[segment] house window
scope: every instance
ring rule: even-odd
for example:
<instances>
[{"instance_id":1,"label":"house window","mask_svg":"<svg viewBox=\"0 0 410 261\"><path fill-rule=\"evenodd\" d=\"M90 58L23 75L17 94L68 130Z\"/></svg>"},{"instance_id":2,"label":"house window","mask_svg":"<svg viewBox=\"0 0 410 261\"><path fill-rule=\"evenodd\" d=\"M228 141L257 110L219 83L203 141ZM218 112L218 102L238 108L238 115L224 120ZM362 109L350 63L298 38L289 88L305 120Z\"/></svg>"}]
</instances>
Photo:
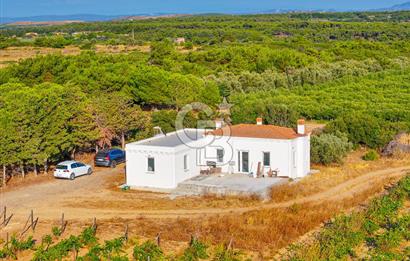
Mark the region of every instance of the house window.
<instances>
[{"instance_id":1,"label":"house window","mask_svg":"<svg viewBox=\"0 0 410 261\"><path fill-rule=\"evenodd\" d=\"M184 155L184 170L188 170L188 155Z\"/></svg>"},{"instance_id":2,"label":"house window","mask_svg":"<svg viewBox=\"0 0 410 261\"><path fill-rule=\"evenodd\" d=\"M269 167L270 165L270 152L264 152L263 155L263 164L265 167Z\"/></svg>"},{"instance_id":3,"label":"house window","mask_svg":"<svg viewBox=\"0 0 410 261\"><path fill-rule=\"evenodd\" d=\"M242 152L238 151L238 172L242 171L241 170L241 160L240 153Z\"/></svg>"},{"instance_id":4,"label":"house window","mask_svg":"<svg viewBox=\"0 0 410 261\"><path fill-rule=\"evenodd\" d=\"M149 157L148 160L148 172L155 172L155 159L153 157Z\"/></svg>"},{"instance_id":5,"label":"house window","mask_svg":"<svg viewBox=\"0 0 410 261\"><path fill-rule=\"evenodd\" d=\"M222 163L223 162L224 154L224 150L222 149L217 149L217 161L218 163Z\"/></svg>"}]
</instances>

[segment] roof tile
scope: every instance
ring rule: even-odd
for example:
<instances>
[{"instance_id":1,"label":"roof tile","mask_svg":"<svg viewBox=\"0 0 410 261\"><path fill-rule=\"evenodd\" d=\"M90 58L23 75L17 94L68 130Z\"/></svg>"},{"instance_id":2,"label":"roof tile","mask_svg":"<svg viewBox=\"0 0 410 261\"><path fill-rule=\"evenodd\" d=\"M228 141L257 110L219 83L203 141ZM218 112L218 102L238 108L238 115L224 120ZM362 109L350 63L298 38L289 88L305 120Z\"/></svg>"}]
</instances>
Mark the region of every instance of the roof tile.
<instances>
[{"instance_id":1,"label":"roof tile","mask_svg":"<svg viewBox=\"0 0 410 261\"><path fill-rule=\"evenodd\" d=\"M206 133L217 136L222 136L222 135L226 136L239 137L254 138L277 139L294 139L300 137L307 136L298 134L291 128L282 127L271 125L265 125L243 124L238 124L240 125L227 126L221 129L217 129L213 131Z\"/></svg>"}]
</instances>

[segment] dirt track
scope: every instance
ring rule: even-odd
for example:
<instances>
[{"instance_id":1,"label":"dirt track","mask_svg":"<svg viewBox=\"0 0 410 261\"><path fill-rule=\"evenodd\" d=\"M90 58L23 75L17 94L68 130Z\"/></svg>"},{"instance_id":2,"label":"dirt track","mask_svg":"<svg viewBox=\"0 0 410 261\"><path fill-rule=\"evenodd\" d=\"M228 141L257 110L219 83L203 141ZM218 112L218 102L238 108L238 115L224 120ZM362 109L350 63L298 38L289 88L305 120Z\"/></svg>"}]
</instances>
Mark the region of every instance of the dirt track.
<instances>
[{"instance_id":1,"label":"dirt track","mask_svg":"<svg viewBox=\"0 0 410 261\"><path fill-rule=\"evenodd\" d=\"M79 178L74 181L62 180L51 180L41 184L31 185L1 193L0 206L7 206L10 212L14 213L13 224L18 225L26 221L27 215L31 209L43 220L57 220L63 211L67 218L79 220L89 220L95 217L99 219L109 219L118 217L125 218L136 218L140 217L151 218L173 218L220 214L241 213L254 210L284 207L302 203L321 203L325 201L338 201L351 197L371 187L373 183L389 178L398 178L410 171L410 166L395 168L391 168L379 171L370 172L319 193L299 199L278 203L273 202L267 203L256 202L246 205L220 208L216 206L199 206L193 209L183 205L165 205L171 202L162 194L148 193L127 193L112 189L111 182L116 175L120 175L120 170L101 169L92 175ZM97 206L94 202L100 202ZM200 199L193 199L200 202Z\"/></svg>"}]
</instances>

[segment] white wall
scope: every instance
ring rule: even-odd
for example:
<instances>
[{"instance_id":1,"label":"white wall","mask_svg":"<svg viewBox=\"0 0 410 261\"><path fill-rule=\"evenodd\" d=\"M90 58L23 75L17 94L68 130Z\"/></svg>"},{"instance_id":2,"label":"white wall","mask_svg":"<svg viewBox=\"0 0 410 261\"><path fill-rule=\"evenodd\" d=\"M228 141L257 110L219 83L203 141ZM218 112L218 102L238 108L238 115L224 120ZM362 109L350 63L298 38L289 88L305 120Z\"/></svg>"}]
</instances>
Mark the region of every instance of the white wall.
<instances>
[{"instance_id":1,"label":"white wall","mask_svg":"<svg viewBox=\"0 0 410 261\"><path fill-rule=\"evenodd\" d=\"M300 178L306 176L310 171L310 137L306 136L291 140L278 140L270 139L248 138L233 137L227 138L220 138L214 141L212 145L201 151L201 164L206 166L206 161L214 161L221 167L223 172L228 173L239 173L238 164L238 151L249 151L249 172L256 173L259 161L263 165L263 152L270 152L270 167L264 167L264 173L267 173L270 169L274 170L279 169L279 176L287 176L293 178ZM217 162L217 148L223 148L225 152L223 164ZM231 161L234 165L228 163Z\"/></svg>"},{"instance_id":2,"label":"white wall","mask_svg":"<svg viewBox=\"0 0 410 261\"><path fill-rule=\"evenodd\" d=\"M291 166L293 167L292 178L300 178L304 177L308 174L310 173L310 136L303 136L305 137L300 137L294 140L293 139L292 145L293 149L297 152L295 154L296 158L292 160L292 165L294 160L297 163L296 166Z\"/></svg>"},{"instance_id":3,"label":"white wall","mask_svg":"<svg viewBox=\"0 0 410 261\"><path fill-rule=\"evenodd\" d=\"M141 144L145 141L138 142L126 145L126 167L127 185L134 187L161 188L168 189L177 188L178 183L196 176L200 174L200 167L196 160L197 158L197 149L184 144L174 147L152 146ZM148 158L152 156L155 160L155 172L148 172ZM188 155L188 169L184 169L184 155ZM158 139L161 137L151 138L152 139Z\"/></svg>"},{"instance_id":4,"label":"white wall","mask_svg":"<svg viewBox=\"0 0 410 261\"><path fill-rule=\"evenodd\" d=\"M259 161L263 166L263 152L270 152L270 167L264 167L264 174L271 170L279 169L279 176L287 176L293 178L301 178L307 175L310 171L310 136L302 137L292 140L280 140L251 138L229 137L214 137L208 136L201 140L190 144L203 144L202 150L199 146L191 146L189 147L184 144L176 147L163 147L142 145L138 143L130 144L126 145L127 161L127 185L134 187L143 187L173 189L181 182L191 178L200 174L201 168L206 168L206 162L209 161L217 162L217 156L216 152L218 148L223 148L225 153L223 163L218 163L224 173L238 173L238 151L249 151L249 173L256 173ZM151 173L147 171L148 157L155 157L155 172ZM188 169L184 170L184 155L188 155ZM233 162L233 166L228 163Z\"/></svg>"},{"instance_id":5,"label":"white wall","mask_svg":"<svg viewBox=\"0 0 410 261\"><path fill-rule=\"evenodd\" d=\"M183 181L199 175L200 173L200 168L196 160L197 154L197 150L193 148L185 146L181 146L176 149L174 161L175 171L175 179L176 183L175 187L181 182ZM188 159L187 158L188 168L184 170L184 156L187 155Z\"/></svg>"},{"instance_id":6,"label":"white wall","mask_svg":"<svg viewBox=\"0 0 410 261\"><path fill-rule=\"evenodd\" d=\"M138 146L126 145L126 167L127 185L134 187L139 187L160 188L171 189L176 187L175 176L175 156L173 151L166 148L137 145ZM148 157L153 157L155 160L155 172L148 172Z\"/></svg>"},{"instance_id":7,"label":"white wall","mask_svg":"<svg viewBox=\"0 0 410 261\"><path fill-rule=\"evenodd\" d=\"M290 160L291 158L291 150L292 140L277 140L269 139L247 138L232 137L228 140L217 140L210 146L206 148L206 154L207 158L203 159L202 162L211 161L216 161L216 154L217 148L223 148L226 153L224 157L224 161L221 165L222 171L228 173L232 170L232 166L230 166L229 161L234 162L233 170L235 173L239 173L238 164L238 151L249 151L249 172L257 173L258 161L263 165L263 152L270 152L270 167L263 168L266 173L271 168L272 170L279 169L279 175L288 176L292 175Z\"/></svg>"}]
</instances>

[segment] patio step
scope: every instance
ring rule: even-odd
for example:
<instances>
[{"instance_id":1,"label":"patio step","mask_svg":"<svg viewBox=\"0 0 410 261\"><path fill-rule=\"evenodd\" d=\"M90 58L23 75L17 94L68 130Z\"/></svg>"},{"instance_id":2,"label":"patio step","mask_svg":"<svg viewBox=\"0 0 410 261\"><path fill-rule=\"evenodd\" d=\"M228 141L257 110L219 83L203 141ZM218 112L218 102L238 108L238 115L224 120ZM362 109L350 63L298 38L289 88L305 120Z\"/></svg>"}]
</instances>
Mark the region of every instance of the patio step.
<instances>
[{"instance_id":1,"label":"patio step","mask_svg":"<svg viewBox=\"0 0 410 261\"><path fill-rule=\"evenodd\" d=\"M182 196L197 196L210 194L221 195L236 195L247 194L242 191L233 190L226 186L214 185L207 184L207 185L196 184L187 182L184 182L179 184L175 190L174 189L169 197L174 198Z\"/></svg>"}]
</instances>

